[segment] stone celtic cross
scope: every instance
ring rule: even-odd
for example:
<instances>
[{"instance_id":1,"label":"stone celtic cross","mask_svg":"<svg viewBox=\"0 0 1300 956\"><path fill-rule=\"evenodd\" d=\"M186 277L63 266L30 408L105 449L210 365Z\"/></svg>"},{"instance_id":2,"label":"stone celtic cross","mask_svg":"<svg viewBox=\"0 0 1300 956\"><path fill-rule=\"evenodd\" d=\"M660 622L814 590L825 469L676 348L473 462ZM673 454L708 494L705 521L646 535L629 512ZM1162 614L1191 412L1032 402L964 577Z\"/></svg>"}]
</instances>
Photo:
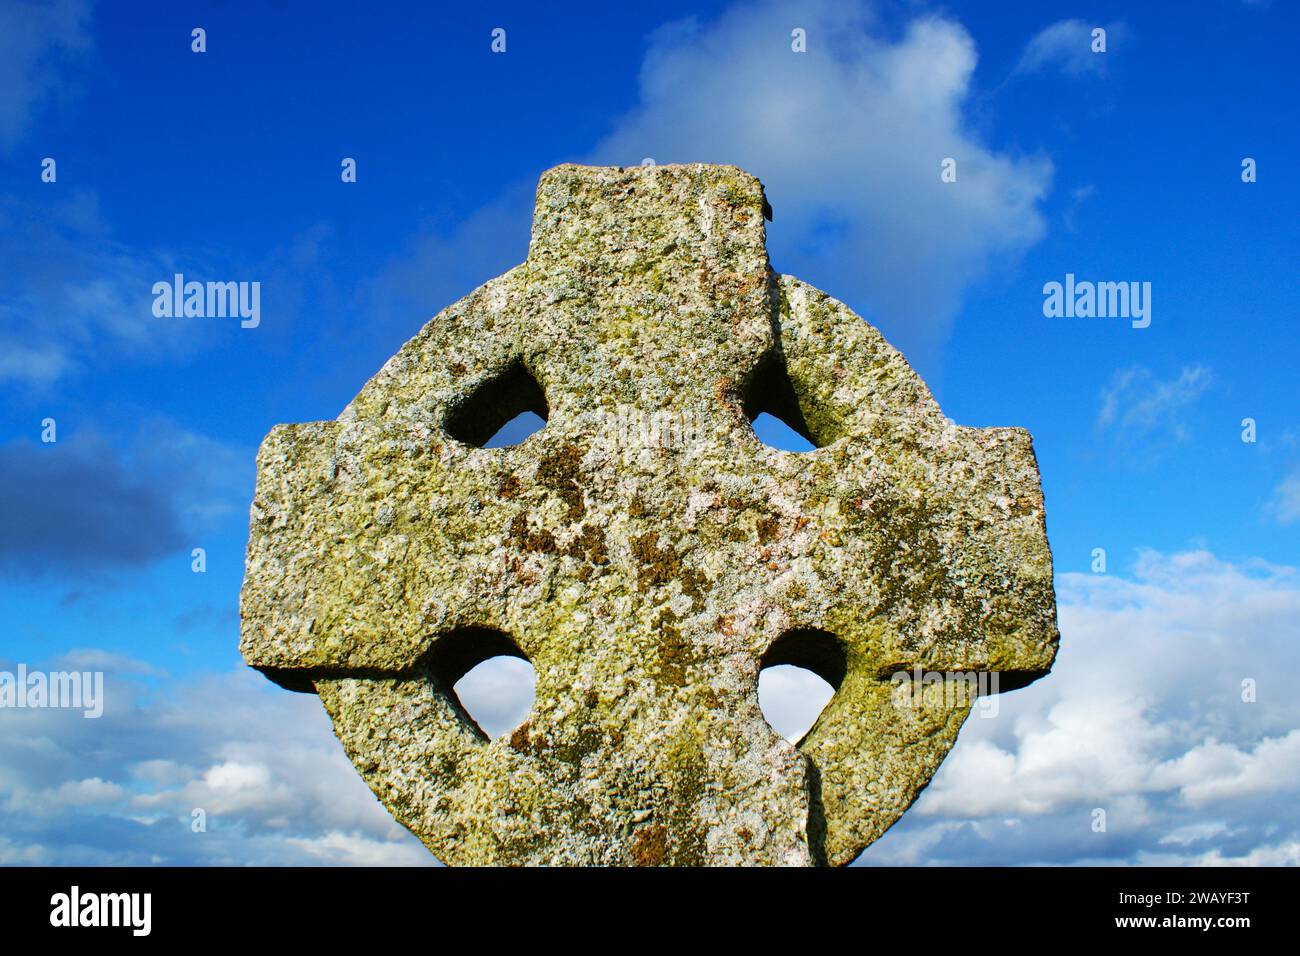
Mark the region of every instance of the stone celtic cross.
<instances>
[{"instance_id":1,"label":"stone celtic cross","mask_svg":"<svg viewBox=\"0 0 1300 956\"><path fill-rule=\"evenodd\" d=\"M391 813L448 864L846 864L897 820L935 773L972 706L942 694L902 707L890 677L901 671L998 673L1003 691L1048 672L1059 641L1042 495L1029 433L1015 428L961 428L944 417L922 381L873 328L829 296L768 266L761 183L733 166L693 165L617 168L558 166L540 178L528 260L439 313L385 365L335 421L276 426L261 445L241 606L243 658L283 687L318 693L351 760ZM504 654L524 657L536 668L536 703L514 732L489 740L459 703L452 685L481 660ZM758 705L758 672L771 664L798 664L821 674L837 692L797 746L772 731ZM750 421L764 410L785 420L817 446L806 454L776 450L757 440ZM481 447L503 422L528 409L546 418L545 426L514 447Z\"/></svg>"}]
</instances>

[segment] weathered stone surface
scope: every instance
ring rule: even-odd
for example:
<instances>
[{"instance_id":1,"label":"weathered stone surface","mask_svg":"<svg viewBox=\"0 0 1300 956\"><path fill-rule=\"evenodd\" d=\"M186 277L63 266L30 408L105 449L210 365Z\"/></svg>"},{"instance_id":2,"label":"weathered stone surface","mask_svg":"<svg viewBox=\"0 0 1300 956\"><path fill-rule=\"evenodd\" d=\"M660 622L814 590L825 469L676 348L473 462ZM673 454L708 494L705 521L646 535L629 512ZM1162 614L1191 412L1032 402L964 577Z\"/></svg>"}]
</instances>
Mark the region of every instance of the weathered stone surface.
<instances>
[{"instance_id":1,"label":"weathered stone surface","mask_svg":"<svg viewBox=\"0 0 1300 956\"><path fill-rule=\"evenodd\" d=\"M1016 428L964 429L945 419L922 381L876 331L834 299L768 267L761 184L734 166L593 168L565 165L541 177L528 261L443 310L392 358L335 421L275 427L262 445L241 602L245 660L287 687L318 692L349 755L383 803L447 864L843 864L884 832L932 777L971 708L970 700L899 707L889 677L901 669L1000 672L1002 690L1048 671L1058 638L1042 497L1029 433ZM474 663L502 652L524 654L537 670L536 703L523 725L490 741L461 709L450 686ZM763 663L804 663L839 688L798 747L779 737L761 716L756 686ZM778 451L757 441L748 419L764 409L780 414L820 446L807 454ZM477 448L501 422L529 407L545 414L547 425L514 448Z\"/></svg>"}]
</instances>

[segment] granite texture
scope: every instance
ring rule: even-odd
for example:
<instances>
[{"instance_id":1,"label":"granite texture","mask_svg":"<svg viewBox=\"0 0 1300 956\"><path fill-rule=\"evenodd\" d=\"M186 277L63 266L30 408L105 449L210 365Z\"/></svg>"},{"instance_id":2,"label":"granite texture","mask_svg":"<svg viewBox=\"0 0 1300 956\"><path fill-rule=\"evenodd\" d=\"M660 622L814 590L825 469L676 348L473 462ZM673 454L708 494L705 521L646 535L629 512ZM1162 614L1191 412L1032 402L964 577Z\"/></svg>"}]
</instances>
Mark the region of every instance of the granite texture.
<instances>
[{"instance_id":1,"label":"granite texture","mask_svg":"<svg viewBox=\"0 0 1300 956\"><path fill-rule=\"evenodd\" d=\"M735 166L695 165L618 168L559 166L540 178L528 260L440 312L387 362L335 421L276 426L261 445L241 605L243 658L287 688L318 693L350 758L387 808L447 864L846 864L908 808L954 743L972 702L932 695L923 705L901 705L890 677L900 670L999 672L1003 691L1049 670L1059 642L1042 495L1030 435L1020 428L965 429L946 420L921 379L873 328L833 298L768 266L761 183ZM488 740L460 706L451 685L480 660L503 653L527 657L537 672L535 707L513 732ZM775 734L761 714L756 687L761 666L802 663L839 688L813 728L796 746ZM758 441L749 420L762 410L778 414L819 447L803 454L776 450ZM513 448L478 448L507 418L531 408L548 424Z\"/></svg>"}]
</instances>

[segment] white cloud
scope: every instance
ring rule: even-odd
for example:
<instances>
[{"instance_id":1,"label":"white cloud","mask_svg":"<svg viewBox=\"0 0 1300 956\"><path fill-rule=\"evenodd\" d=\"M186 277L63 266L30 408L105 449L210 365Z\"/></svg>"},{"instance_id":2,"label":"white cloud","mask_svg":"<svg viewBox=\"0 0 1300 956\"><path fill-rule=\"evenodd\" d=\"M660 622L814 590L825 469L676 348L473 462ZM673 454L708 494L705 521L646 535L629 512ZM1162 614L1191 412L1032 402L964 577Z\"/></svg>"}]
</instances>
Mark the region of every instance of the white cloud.
<instances>
[{"instance_id":1,"label":"white cloud","mask_svg":"<svg viewBox=\"0 0 1300 956\"><path fill-rule=\"evenodd\" d=\"M243 667L237 672L172 683L162 694L152 694L123 672L107 674L104 716L86 721L79 712L50 710L6 711L0 754L0 862L72 865L173 863L203 865L282 864L430 864L436 861L382 808L347 759L318 700L312 696L287 693ZM191 831L192 810L206 813L206 832Z\"/></svg>"},{"instance_id":2,"label":"white cloud","mask_svg":"<svg viewBox=\"0 0 1300 956\"><path fill-rule=\"evenodd\" d=\"M227 761L210 768L203 774L203 782L214 791L264 790L270 783L272 778L270 770L263 764L243 764L231 761Z\"/></svg>"},{"instance_id":3,"label":"white cloud","mask_svg":"<svg viewBox=\"0 0 1300 956\"><path fill-rule=\"evenodd\" d=\"M1063 215L1063 221L1067 229L1072 233L1078 230L1078 213L1085 202L1095 194L1096 188L1091 183L1070 189L1070 202Z\"/></svg>"},{"instance_id":4,"label":"white cloud","mask_svg":"<svg viewBox=\"0 0 1300 956\"><path fill-rule=\"evenodd\" d=\"M1270 505L1270 509L1278 522L1285 525L1300 521L1300 469L1283 478L1275 490Z\"/></svg>"},{"instance_id":5,"label":"white cloud","mask_svg":"<svg viewBox=\"0 0 1300 956\"><path fill-rule=\"evenodd\" d=\"M0 383L17 382L43 387L49 386L68 372L71 366L70 358L63 350L51 344L35 347L30 347L11 340L0 354Z\"/></svg>"},{"instance_id":6,"label":"white cloud","mask_svg":"<svg viewBox=\"0 0 1300 956\"><path fill-rule=\"evenodd\" d=\"M123 654L108 651L98 648L74 648L54 658L53 665L58 670L95 671L112 671L122 674L153 676L166 676L166 672L152 664Z\"/></svg>"},{"instance_id":7,"label":"white cloud","mask_svg":"<svg viewBox=\"0 0 1300 956\"><path fill-rule=\"evenodd\" d=\"M1300 700L1290 692L1300 677L1300 570L1256 561L1229 562L1206 551L1138 554L1131 576L1064 573L1057 578L1063 638L1061 654L1051 676L1002 698L997 718L971 717L951 755L912 811L864 855L863 863L1016 863L1037 862L1230 865L1300 863ZM120 674L110 674L104 718L90 722L71 712L8 712L0 756L0 861L90 864L100 862L427 864L433 859L377 802L341 751L318 700L278 690L253 672L243 671L172 684L162 696L147 697ZM508 679L493 691L498 706L523 705L527 682ZM190 812L197 807L208 813L208 833L190 832ZM1257 701L1242 701L1242 680L1255 680ZM1092 813L1106 810L1107 832L1092 831Z\"/></svg>"},{"instance_id":8,"label":"white cloud","mask_svg":"<svg viewBox=\"0 0 1300 956\"><path fill-rule=\"evenodd\" d=\"M1023 722L1013 745L1005 749L989 739L964 740L944 767L943 783L918 810L919 815L972 816L1039 814L1084 801L1096 802L1141 788L1150 753L1162 745L1168 730L1145 720L1143 702L1114 696L1059 700L1046 714Z\"/></svg>"},{"instance_id":9,"label":"white cloud","mask_svg":"<svg viewBox=\"0 0 1300 956\"><path fill-rule=\"evenodd\" d=\"M489 737L496 737L509 732L521 723L532 707L535 693L535 671L530 663L522 659L502 656L484 661L465 674L456 684L454 689L463 706Z\"/></svg>"},{"instance_id":10,"label":"white cloud","mask_svg":"<svg viewBox=\"0 0 1300 956\"><path fill-rule=\"evenodd\" d=\"M188 360L205 349L237 337L242 348L282 347L293 338L296 322L308 311L317 317L334 298L331 276L319 260L329 232L317 224L302 231L284 246L268 250L261 262L235 261L205 248L192 253L121 240L100 214L96 194L82 190L39 201L0 194L0 260L7 265L0 282L0 386L19 386L43 394L76 374L106 363L171 363ZM255 331L241 329L238 318L154 316L154 285L159 282L171 283L177 272L194 281L247 281L260 283L261 323Z\"/></svg>"},{"instance_id":11,"label":"white cloud","mask_svg":"<svg viewBox=\"0 0 1300 956\"><path fill-rule=\"evenodd\" d=\"M1122 44L1129 36L1128 28L1124 23L1098 24L1076 19L1068 19L1055 22L1037 33L1029 42L1016 68L1015 73L1031 73L1050 68L1058 69L1067 75L1076 76L1087 74L1101 75L1106 72L1108 58L1116 53L1116 44ZM1106 48L1104 52L1093 52L1093 31L1098 28L1105 29Z\"/></svg>"},{"instance_id":12,"label":"white cloud","mask_svg":"<svg viewBox=\"0 0 1300 956\"><path fill-rule=\"evenodd\" d=\"M1211 739L1174 760L1161 764L1152 771L1153 785L1178 789L1183 799L1193 806L1200 806L1239 796L1300 792L1300 730L1295 730L1283 737L1266 738L1250 748L1241 748Z\"/></svg>"},{"instance_id":13,"label":"white cloud","mask_svg":"<svg viewBox=\"0 0 1300 956\"><path fill-rule=\"evenodd\" d=\"M992 149L972 131L967 106L976 59L975 42L957 22L933 15L915 19L897 40L886 39L867 6L859 3L809 2L794 8L774 3L736 5L706 25L693 20L670 25L654 34L640 71L640 102L591 153L589 161L626 165L642 161L736 163L763 179L775 215L769 233L775 269L796 274L860 309L904 351L933 349L943 341L967 287L997 266L1011 264L1045 233L1039 206L1048 189L1053 168L1046 158L1022 158ZM807 54L790 52L790 31L796 24L807 31ZM940 182L940 163L949 156L957 161L957 183Z\"/></svg>"},{"instance_id":14,"label":"white cloud","mask_svg":"<svg viewBox=\"0 0 1300 956\"><path fill-rule=\"evenodd\" d=\"M770 726L789 741L796 742L811 728L833 695L833 688L822 678L803 668L785 665L762 669L759 680L759 696L761 709Z\"/></svg>"},{"instance_id":15,"label":"white cloud","mask_svg":"<svg viewBox=\"0 0 1300 956\"><path fill-rule=\"evenodd\" d=\"M1239 854L1225 853L1221 848L1213 848L1200 853L1168 853L1157 851L1142 851L1136 861L1139 865L1169 867L1232 867L1239 866L1264 867L1300 866L1300 840L1285 840L1279 843L1270 843L1259 845Z\"/></svg>"},{"instance_id":16,"label":"white cloud","mask_svg":"<svg viewBox=\"0 0 1300 956\"><path fill-rule=\"evenodd\" d=\"M1300 703L1290 691L1300 677L1300 571L1263 562L1228 562L1202 550L1169 555L1148 551L1139 555L1132 577L1084 574L1058 575L1062 647L1052 674L1027 688L1004 696L997 719L970 718L955 749L909 816L864 855L863 863L906 862L925 849L925 859L953 862L1128 862L1141 864L1295 862L1300 820ZM1107 811L1107 833L1093 833L1090 816L1096 807ZM1245 679L1255 681L1256 702L1242 700Z\"/></svg>"},{"instance_id":17,"label":"white cloud","mask_svg":"<svg viewBox=\"0 0 1300 956\"><path fill-rule=\"evenodd\" d=\"M38 792L16 788L7 795L5 806L10 812L34 814L38 816L58 815L80 808L90 809L109 808L118 803L127 795L127 791L119 785L107 782L98 777L79 780L68 780L56 786Z\"/></svg>"},{"instance_id":18,"label":"white cloud","mask_svg":"<svg viewBox=\"0 0 1300 956\"><path fill-rule=\"evenodd\" d=\"M152 315L152 285L184 270L165 253L135 248L114 238L99 216L94 194L76 193L64 198L38 202L0 195L0 258L8 264L0 292L0 356L0 383L47 389L84 366L106 357L153 361L189 356L212 340L216 324L207 320L169 321Z\"/></svg>"},{"instance_id":19,"label":"white cloud","mask_svg":"<svg viewBox=\"0 0 1300 956\"><path fill-rule=\"evenodd\" d=\"M396 845L388 841L380 841L355 834L333 831L317 838L309 839L292 837L285 840L288 845L324 864L355 866L427 866L430 860L427 850L421 845L408 842Z\"/></svg>"},{"instance_id":20,"label":"white cloud","mask_svg":"<svg viewBox=\"0 0 1300 956\"><path fill-rule=\"evenodd\" d=\"M774 268L809 281L857 309L920 367L936 358L969 287L991 275L1010 271L1047 230L1041 208L1054 172L1049 158L992 146L975 128L988 126L988 104L977 117L970 101L977 57L974 41L959 23L941 16L917 16L898 36L881 26L868 3L809 0L800 4L738 3L708 22L693 18L668 24L651 34L640 68L638 101L599 143L571 157L581 162L618 165L684 162L734 163L762 179L775 214L767 233ZM393 347L414 332L424 318L525 258L534 182L514 185L450 231L427 230L364 287L358 297L369 321L340 333L354 336L361 351L391 339ZM792 53L790 33L797 24L807 32L807 53ZM941 162L956 159L957 182L940 182Z\"/></svg>"},{"instance_id":21,"label":"white cloud","mask_svg":"<svg viewBox=\"0 0 1300 956\"><path fill-rule=\"evenodd\" d=\"M1183 440L1188 437L1188 429L1183 419L1183 412L1211 387L1214 379L1208 368L1200 365L1184 366L1177 377L1166 380L1159 379L1147 367L1135 366L1117 370L1101 392L1102 405L1097 418L1097 427L1112 431L1120 442Z\"/></svg>"},{"instance_id":22,"label":"white cloud","mask_svg":"<svg viewBox=\"0 0 1300 956\"><path fill-rule=\"evenodd\" d=\"M1206 821L1206 822L1190 824L1176 829L1167 835L1161 838L1160 843L1164 845L1188 846L1214 838L1225 832L1229 828L1221 821Z\"/></svg>"},{"instance_id":23,"label":"white cloud","mask_svg":"<svg viewBox=\"0 0 1300 956\"><path fill-rule=\"evenodd\" d=\"M48 865L49 855L45 847L38 845L20 843L12 840L0 833L0 865L11 866L35 866Z\"/></svg>"}]
</instances>

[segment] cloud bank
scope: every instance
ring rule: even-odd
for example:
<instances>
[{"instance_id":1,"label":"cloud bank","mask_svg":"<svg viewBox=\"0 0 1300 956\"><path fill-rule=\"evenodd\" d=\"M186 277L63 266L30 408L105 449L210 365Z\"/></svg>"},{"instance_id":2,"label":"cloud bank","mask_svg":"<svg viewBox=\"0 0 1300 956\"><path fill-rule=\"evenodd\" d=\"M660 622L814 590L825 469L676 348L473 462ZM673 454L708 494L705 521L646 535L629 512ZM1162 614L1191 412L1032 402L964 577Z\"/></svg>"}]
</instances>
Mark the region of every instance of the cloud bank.
<instances>
[{"instance_id":1,"label":"cloud bank","mask_svg":"<svg viewBox=\"0 0 1300 956\"><path fill-rule=\"evenodd\" d=\"M996 718L970 717L953 752L913 809L862 857L863 864L1155 864L1300 863L1300 700L1290 691L1300 677L1300 570L1256 562L1230 562L1204 551L1140 554L1132 575L1060 575L1062 650L1053 674L1028 688L1002 696ZM432 858L385 813L346 760L316 699L282 692L249 670L181 682L155 694L138 665L85 653L69 665L109 667L104 717L90 722L77 712L23 711L7 715L14 723L0 747L0 863L252 863L427 864ZM491 722L517 718L531 682L521 673L491 686L481 716ZM804 719L804 686L790 680L770 686L763 706L775 720ZM195 807L207 811L207 832L190 831ZM1097 809L1106 811L1106 832L1092 829Z\"/></svg>"},{"instance_id":2,"label":"cloud bank","mask_svg":"<svg viewBox=\"0 0 1300 956\"><path fill-rule=\"evenodd\" d=\"M1040 863L1178 864L1300 863L1300 702L1289 690L1300 673L1300 576L1295 568L1223 560L1204 550L1170 555L1148 552L1139 557L1133 576L1067 574L1058 576L1062 649L1052 676L1003 698L997 718L970 718L951 756L907 818L864 854L863 863L1011 864ZM1105 811L1106 832L1093 830L1096 810Z\"/></svg>"}]
</instances>

